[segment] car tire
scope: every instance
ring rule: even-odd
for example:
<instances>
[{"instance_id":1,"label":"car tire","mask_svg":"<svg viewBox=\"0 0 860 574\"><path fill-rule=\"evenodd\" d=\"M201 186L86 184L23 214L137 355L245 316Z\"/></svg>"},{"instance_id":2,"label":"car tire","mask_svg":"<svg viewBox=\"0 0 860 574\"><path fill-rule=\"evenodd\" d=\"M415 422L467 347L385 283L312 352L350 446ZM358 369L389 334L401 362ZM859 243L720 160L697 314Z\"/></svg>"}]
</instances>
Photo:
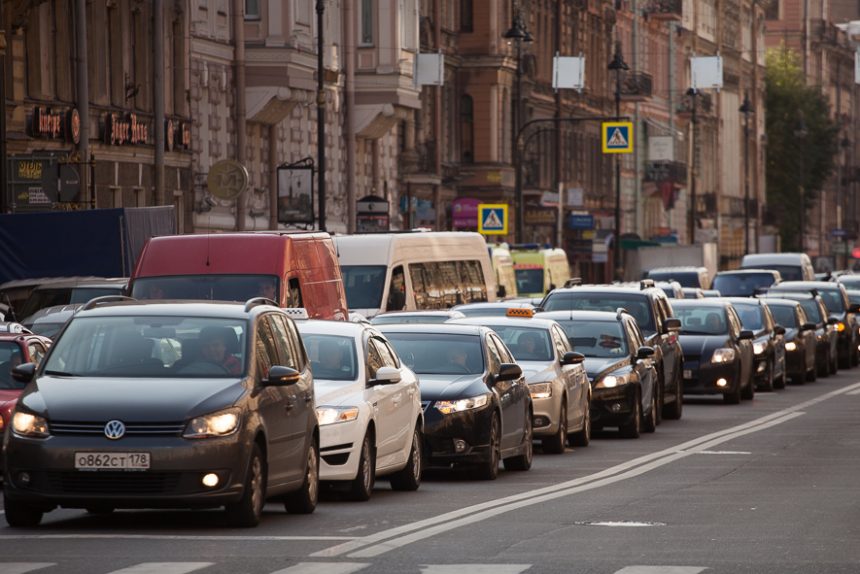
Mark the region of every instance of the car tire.
<instances>
[{"instance_id":1,"label":"car tire","mask_svg":"<svg viewBox=\"0 0 860 574\"><path fill-rule=\"evenodd\" d=\"M656 393L652 392L651 406L648 413L643 413L643 419L641 427L642 432L649 433L655 433L658 422L657 424L657 412L660 410L658 404Z\"/></svg>"},{"instance_id":2,"label":"car tire","mask_svg":"<svg viewBox=\"0 0 860 574\"><path fill-rule=\"evenodd\" d=\"M566 398L562 398L562 404L559 416L559 426L558 430L553 436L542 439L543 452L551 454L560 454L564 453L567 440L567 417Z\"/></svg>"},{"instance_id":3,"label":"car tire","mask_svg":"<svg viewBox=\"0 0 860 574\"><path fill-rule=\"evenodd\" d=\"M811 382L815 382L817 380L818 374L818 370L814 364L812 368L808 371L807 372L805 379L805 381Z\"/></svg>"},{"instance_id":4,"label":"car tire","mask_svg":"<svg viewBox=\"0 0 860 574\"><path fill-rule=\"evenodd\" d=\"M590 406L586 404L582 427L580 431L569 435L568 439L571 446L584 447L588 446L590 442L592 430L590 410Z\"/></svg>"},{"instance_id":5,"label":"car tire","mask_svg":"<svg viewBox=\"0 0 860 574\"><path fill-rule=\"evenodd\" d=\"M683 410L683 385L679 378L676 388L675 398L671 404L663 406L663 417L670 420L679 420L682 418Z\"/></svg>"},{"instance_id":6,"label":"car tire","mask_svg":"<svg viewBox=\"0 0 860 574\"><path fill-rule=\"evenodd\" d=\"M474 472L474 477L480 480L494 480L498 477L500 457L500 444L501 430L498 412L494 411L491 420L488 459L476 468Z\"/></svg>"},{"instance_id":7,"label":"car tire","mask_svg":"<svg viewBox=\"0 0 860 574\"><path fill-rule=\"evenodd\" d=\"M372 494L375 482L375 450L372 444L370 433L366 433L363 440L359 458L359 464L356 477L350 483L348 493L349 498L354 501L365 501L369 500Z\"/></svg>"},{"instance_id":8,"label":"car tire","mask_svg":"<svg viewBox=\"0 0 860 574\"><path fill-rule=\"evenodd\" d=\"M664 376L661 378L662 382L657 390L656 404L659 406L655 414L655 420L657 425L661 424L662 420L662 406L665 399L665 390L666 388L665 373ZM678 371L676 368L676 379Z\"/></svg>"},{"instance_id":9,"label":"car tire","mask_svg":"<svg viewBox=\"0 0 860 574\"><path fill-rule=\"evenodd\" d=\"M831 358L829 374L832 375L838 374L837 373L840 368L845 369L849 366L842 366L842 362L839 358L838 350L835 355L831 353Z\"/></svg>"},{"instance_id":10,"label":"car tire","mask_svg":"<svg viewBox=\"0 0 860 574\"><path fill-rule=\"evenodd\" d=\"M746 387L741 388L741 396L742 400L753 400L754 398L756 388L754 378L751 371Z\"/></svg>"},{"instance_id":11,"label":"car tire","mask_svg":"<svg viewBox=\"0 0 860 574\"><path fill-rule=\"evenodd\" d=\"M26 528L35 527L39 525L42 519L44 512L29 505L24 502L9 498L4 495L4 516L7 523L10 527L21 528Z\"/></svg>"},{"instance_id":12,"label":"car tire","mask_svg":"<svg viewBox=\"0 0 860 574\"><path fill-rule=\"evenodd\" d=\"M530 411L527 415L522 444L524 451L522 454L503 459L504 468L509 471L528 471L532 467L534 451L533 444L533 430L531 422L532 418Z\"/></svg>"},{"instance_id":13,"label":"car tire","mask_svg":"<svg viewBox=\"0 0 860 574\"><path fill-rule=\"evenodd\" d=\"M246 528L258 526L266 499L266 483L267 473L265 460L259 445L255 443L253 447L246 474L242 496L238 502L226 505L227 520L230 526Z\"/></svg>"},{"instance_id":14,"label":"car tire","mask_svg":"<svg viewBox=\"0 0 860 574\"><path fill-rule=\"evenodd\" d=\"M741 400L741 389L742 383L740 380L740 368L739 368L736 376L737 382L736 386L728 393L723 394L724 403L732 405L740 404Z\"/></svg>"},{"instance_id":15,"label":"car tire","mask_svg":"<svg viewBox=\"0 0 860 574\"><path fill-rule=\"evenodd\" d=\"M767 392L773 392L774 388L775 388L774 377L775 361L769 361L766 368L767 373L764 381L760 387L755 390Z\"/></svg>"},{"instance_id":16,"label":"car tire","mask_svg":"<svg viewBox=\"0 0 860 574\"><path fill-rule=\"evenodd\" d=\"M289 513L298 514L310 514L314 512L318 501L319 493L319 454L317 440L313 439L308 449L306 467L305 478L300 489L287 495L284 500L285 508Z\"/></svg>"},{"instance_id":17,"label":"car tire","mask_svg":"<svg viewBox=\"0 0 860 574\"><path fill-rule=\"evenodd\" d=\"M779 378L774 378L773 383L773 388L778 390L785 389L787 383L787 379L786 368L784 364L782 373Z\"/></svg>"},{"instance_id":18,"label":"car tire","mask_svg":"<svg viewBox=\"0 0 860 574\"><path fill-rule=\"evenodd\" d=\"M817 376L823 378L829 376L830 372L830 368L831 358L829 350L821 361L817 361Z\"/></svg>"},{"instance_id":19,"label":"car tire","mask_svg":"<svg viewBox=\"0 0 860 574\"><path fill-rule=\"evenodd\" d=\"M417 424L412 435L412 443L407 464L404 468L390 476L390 483L393 491L416 491L420 487L423 469L423 433Z\"/></svg>"},{"instance_id":20,"label":"car tire","mask_svg":"<svg viewBox=\"0 0 860 574\"><path fill-rule=\"evenodd\" d=\"M619 426L619 431L622 437L634 439L639 438L641 433L641 424L642 414L640 392L638 391L634 393L634 399L633 412L628 422Z\"/></svg>"}]
</instances>

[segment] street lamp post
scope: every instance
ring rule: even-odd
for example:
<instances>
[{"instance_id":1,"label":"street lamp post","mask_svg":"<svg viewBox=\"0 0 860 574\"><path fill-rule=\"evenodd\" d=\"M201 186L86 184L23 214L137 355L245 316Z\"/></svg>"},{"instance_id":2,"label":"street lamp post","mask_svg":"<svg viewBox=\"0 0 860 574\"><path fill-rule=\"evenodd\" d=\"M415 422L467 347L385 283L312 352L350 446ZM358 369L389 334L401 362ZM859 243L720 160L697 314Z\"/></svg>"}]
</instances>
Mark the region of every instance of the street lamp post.
<instances>
[{"instance_id":1,"label":"street lamp post","mask_svg":"<svg viewBox=\"0 0 860 574\"><path fill-rule=\"evenodd\" d=\"M799 248L800 252L805 252L805 184L804 180L805 176L805 152L803 145L808 133L803 112L799 110L794 131L794 135L800 148L799 160L799 193L800 197L799 214Z\"/></svg>"},{"instance_id":2,"label":"street lamp post","mask_svg":"<svg viewBox=\"0 0 860 574\"><path fill-rule=\"evenodd\" d=\"M615 203L614 226L613 256L615 269L614 278L620 281L623 277L623 267L621 259L621 162L620 155L616 155L615 160ZM620 117L622 73L630 68L624 61L621 52L621 43L616 41L615 52L612 60L608 65L608 69L615 72L616 77L615 94L615 117L617 121Z\"/></svg>"},{"instance_id":3,"label":"street lamp post","mask_svg":"<svg viewBox=\"0 0 860 574\"><path fill-rule=\"evenodd\" d=\"M326 231L326 183L325 179L326 165L326 147L325 110L324 71L324 59L323 55L324 41L324 22L325 0L316 0L317 27L317 114L318 142L317 175L318 179L319 227L320 231Z\"/></svg>"},{"instance_id":4,"label":"street lamp post","mask_svg":"<svg viewBox=\"0 0 860 574\"><path fill-rule=\"evenodd\" d=\"M697 216L698 215L696 189L697 179L697 126L698 120L697 116L698 92L696 88L690 87L685 94L690 98L692 111L691 118L691 127L692 153L690 175L690 210L688 226L689 226L689 240L691 245L696 243L696 238Z\"/></svg>"},{"instance_id":5,"label":"street lamp post","mask_svg":"<svg viewBox=\"0 0 860 574\"><path fill-rule=\"evenodd\" d=\"M524 240L524 205L522 183L519 166L521 161L520 154L516 144L520 127L522 83L522 42L530 43L534 39L527 30L523 21L521 11L517 8L511 28L502 36L506 39L516 42L516 57L515 92L512 104L512 143L511 147L512 159L516 173L515 190L515 216L516 220L515 231L515 241L521 244Z\"/></svg>"},{"instance_id":6,"label":"street lamp post","mask_svg":"<svg viewBox=\"0 0 860 574\"><path fill-rule=\"evenodd\" d=\"M839 267L843 269L847 266L847 250L846 246L847 240L844 229L846 229L845 200L846 195L845 190L846 180L845 168L847 164L847 151L851 146L851 142L847 137L843 137L840 142L840 146L842 154L841 162L839 165L839 176L837 190L837 228L842 230L842 235L836 239L841 246L839 255L842 255L842 265Z\"/></svg>"},{"instance_id":7,"label":"street lamp post","mask_svg":"<svg viewBox=\"0 0 860 574\"><path fill-rule=\"evenodd\" d=\"M751 254L750 243L750 193L749 170L749 119L751 114L754 110L749 98L748 93L745 93L743 102L738 111L743 114L744 118L743 134L744 138L743 146L744 166L744 235L745 255Z\"/></svg>"}]
</instances>

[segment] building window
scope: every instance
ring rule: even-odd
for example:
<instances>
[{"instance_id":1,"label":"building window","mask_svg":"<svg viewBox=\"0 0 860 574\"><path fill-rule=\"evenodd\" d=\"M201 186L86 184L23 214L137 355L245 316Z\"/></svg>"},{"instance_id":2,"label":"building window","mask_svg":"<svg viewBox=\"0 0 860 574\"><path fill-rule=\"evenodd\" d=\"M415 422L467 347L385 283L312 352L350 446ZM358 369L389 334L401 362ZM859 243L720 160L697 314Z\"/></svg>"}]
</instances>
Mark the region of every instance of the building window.
<instances>
[{"instance_id":1,"label":"building window","mask_svg":"<svg viewBox=\"0 0 860 574\"><path fill-rule=\"evenodd\" d=\"M461 162L469 164L474 163L474 121L473 98L467 95L463 95L460 100L460 127L461 131L460 138Z\"/></svg>"},{"instance_id":2,"label":"building window","mask_svg":"<svg viewBox=\"0 0 860 574\"><path fill-rule=\"evenodd\" d=\"M372 45L374 41L373 17L374 13L374 0L361 0L360 17L360 44L365 46Z\"/></svg>"},{"instance_id":3,"label":"building window","mask_svg":"<svg viewBox=\"0 0 860 574\"><path fill-rule=\"evenodd\" d=\"M778 0L772 0L767 6L765 10L765 16L766 20L780 20L780 6L781 2Z\"/></svg>"},{"instance_id":4,"label":"building window","mask_svg":"<svg viewBox=\"0 0 860 574\"><path fill-rule=\"evenodd\" d=\"M245 0L245 14L244 16L245 20L260 20L261 16L260 11L260 0Z\"/></svg>"},{"instance_id":5,"label":"building window","mask_svg":"<svg viewBox=\"0 0 860 574\"><path fill-rule=\"evenodd\" d=\"M460 31L465 32L473 32L473 4L472 0L461 0L460 5Z\"/></svg>"}]
</instances>

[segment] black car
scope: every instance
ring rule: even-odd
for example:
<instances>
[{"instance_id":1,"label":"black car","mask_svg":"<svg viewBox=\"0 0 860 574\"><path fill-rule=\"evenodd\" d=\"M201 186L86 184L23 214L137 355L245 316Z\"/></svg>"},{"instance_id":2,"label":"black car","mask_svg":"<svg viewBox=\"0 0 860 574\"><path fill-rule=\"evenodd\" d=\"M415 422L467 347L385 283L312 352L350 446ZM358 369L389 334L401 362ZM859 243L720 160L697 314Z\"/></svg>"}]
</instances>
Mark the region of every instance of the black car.
<instances>
[{"instance_id":1,"label":"black car","mask_svg":"<svg viewBox=\"0 0 860 574\"><path fill-rule=\"evenodd\" d=\"M659 281L655 282L655 286L663 291L669 299L681 299L685 298L684 289L679 282L672 280L674 281Z\"/></svg>"},{"instance_id":2,"label":"black car","mask_svg":"<svg viewBox=\"0 0 860 574\"><path fill-rule=\"evenodd\" d=\"M808 320L816 325L816 370L818 376L826 377L837 372L838 366L838 331L836 326L840 321L836 318L830 316L824 298L816 291L799 291L772 289L766 295L798 300L806 313Z\"/></svg>"},{"instance_id":3,"label":"black car","mask_svg":"<svg viewBox=\"0 0 860 574\"><path fill-rule=\"evenodd\" d=\"M816 346L815 324L809 321L803 308L798 301L765 296L761 298L770 310L775 322L785 328L784 340L785 344L785 357L787 379L794 383L802 384L807 380L816 380L816 368L815 364Z\"/></svg>"},{"instance_id":4,"label":"black car","mask_svg":"<svg viewBox=\"0 0 860 574\"><path fill-rule=\"evenodd\" d=\"M858 321L857 314L860 310L860 305L852 304L848 297L846 287L842 283L822 281L818 282L810 282L792 281L782 283L775 288L779 292L788 291L815 292L821 296L827 308L830 318L838 320L834 323L837 334L839 368L845 369L858 364Z\"/></svg>"},{"instance_id":5,"label":"black car","mask_svg":"<svg viewBox=\"0 0 860 574\"><path fill-rule=\"evenodd\" d=\"M629 438L638 438L641 431L653 433L657 425L657 413L659 409L657 397L657 372L653 362L654 349L644 344L644 337L635 319L623 309L616 312L586 311L558 311L541 313L540 317L554 320L562 326L574 351L585 354L585 368L592 387L591 412L592 429L600 429L606 426L617 426L622 435Z\"/></svg>"},{"instance_id":6,"label":"black car","mask_svg":"<svg viewBox=\"0 0 860 574\"><path fill-rule=\"evenodd\" d=\"M775 388L780 389L785 388L787 378L785 360L785 327L776 323L768 307L761 299L753 298L729 298L739 317L743 329L753 331L754 335L753 343L754 359L754 378L757 390L771 391Z\"/></svg>"},{"instance_id":7,"label":"black car","mask_svg":"<svg viewBox=\"0 0 860 574\"><path fill-rule=\"evenodd\" d=\"M620 308L626 309L636 320L645 338L644 344L655 349L654 361L658 374L658 402L663 408L657 412L658 424L663 415L669 419L680 419L682 415L683 396L682 375L683 352L678 337L679 322L673 316L673 308L664 292L655 287L653 280L643 280L636 286L626 286L587 285L556 289L546 295L540 306L543 311L568 311L585 310L615 312Z\"/></svg>"},{"instance_id":8,"label":"black car","mask_svg":"<svg viewBox=\"0 0 860 574\"><path fill-rule=\"evenodd\" d=\"M745 270L724 271L718 272L713 281L712 288L719 291L722 297L753 297L764 292L781 281L781 277L779 271L763 269L743 269Z\"/></svg>"},{"instance_id":9,"label":"black car","mask_svg":"<svg viewBox=\"0 0 860 574\"><path fill-rule=\"evenodd\" d=\"M425 421L424 430L426 452L431 466L467 465L475 467L475 475L479 478L491 480L497 477L500 458L507 470L527 470L531 467L533 454L532 409L530 391L521 369L499 336L487 327L441 324L383 325L379 327L405 363L419 376Z\"/></svg>"},{"instance_id":10,"label":"black car","mask_svg":"<svg viewBox=\"0 0 860 574\"><path fill-rule=\"evenodd\" d=\"M720 299L680 300L673 307L682 324L680 335L681 344L684 350L684 394L722 394L726 403L737 404L743 399L753 399L755 388L753 377L753 332L742 328L740 319L730 302Z\"/></svg>"},{"instance_id":11,"label":"black car","mask_svg":"<svg viewBox=\"0 0 860 574\"><path fill-rule=\"evenodd\" d=\"M144 303L117 296L91 300L70 320L38 368L31 363L15 368L15 377L29 382L18 402L4 440L6 459L4 500L6 521L13 526L38 525L44 513L61 506L101 513L118 508L205 508L225 506L229 523L239 526L257 525L267 497L283 501L289 512L308 513L315 509L318 490L318 431L312 374L301 338L287 312L256 298L244 304L210 303Z\"/></svg>"}]
</instances>

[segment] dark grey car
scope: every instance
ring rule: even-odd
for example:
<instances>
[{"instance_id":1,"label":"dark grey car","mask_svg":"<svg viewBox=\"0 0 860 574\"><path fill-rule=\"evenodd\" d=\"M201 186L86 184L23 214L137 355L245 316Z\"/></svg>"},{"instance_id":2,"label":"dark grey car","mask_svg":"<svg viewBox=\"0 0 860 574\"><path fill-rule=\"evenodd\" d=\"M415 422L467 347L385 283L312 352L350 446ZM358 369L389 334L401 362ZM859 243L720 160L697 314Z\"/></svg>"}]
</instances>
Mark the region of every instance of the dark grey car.
<instances>
[{"instance_id":1,"label":"dark grey car","mask_svg":"<svg viewBox=\"0 0 860 574\"><path fill-rule=\"evenodd\" d=\"M284 311L256 298L245 304L211 303L145 303L114 297L91 301L69 322L40 366L22 365L14 371L16 378L29 382L16 407L4 443L6 458L4 501L6 521L12 526L38 525L43 513L60 506L107 513L115 508L212 507L226 506L228 521L235 526L256 526L267 497L279 497L290 512L307 513L314 511L318 490L318 434L312 377L304 347L292 320Z\"/></svg>"}]
</instances>

